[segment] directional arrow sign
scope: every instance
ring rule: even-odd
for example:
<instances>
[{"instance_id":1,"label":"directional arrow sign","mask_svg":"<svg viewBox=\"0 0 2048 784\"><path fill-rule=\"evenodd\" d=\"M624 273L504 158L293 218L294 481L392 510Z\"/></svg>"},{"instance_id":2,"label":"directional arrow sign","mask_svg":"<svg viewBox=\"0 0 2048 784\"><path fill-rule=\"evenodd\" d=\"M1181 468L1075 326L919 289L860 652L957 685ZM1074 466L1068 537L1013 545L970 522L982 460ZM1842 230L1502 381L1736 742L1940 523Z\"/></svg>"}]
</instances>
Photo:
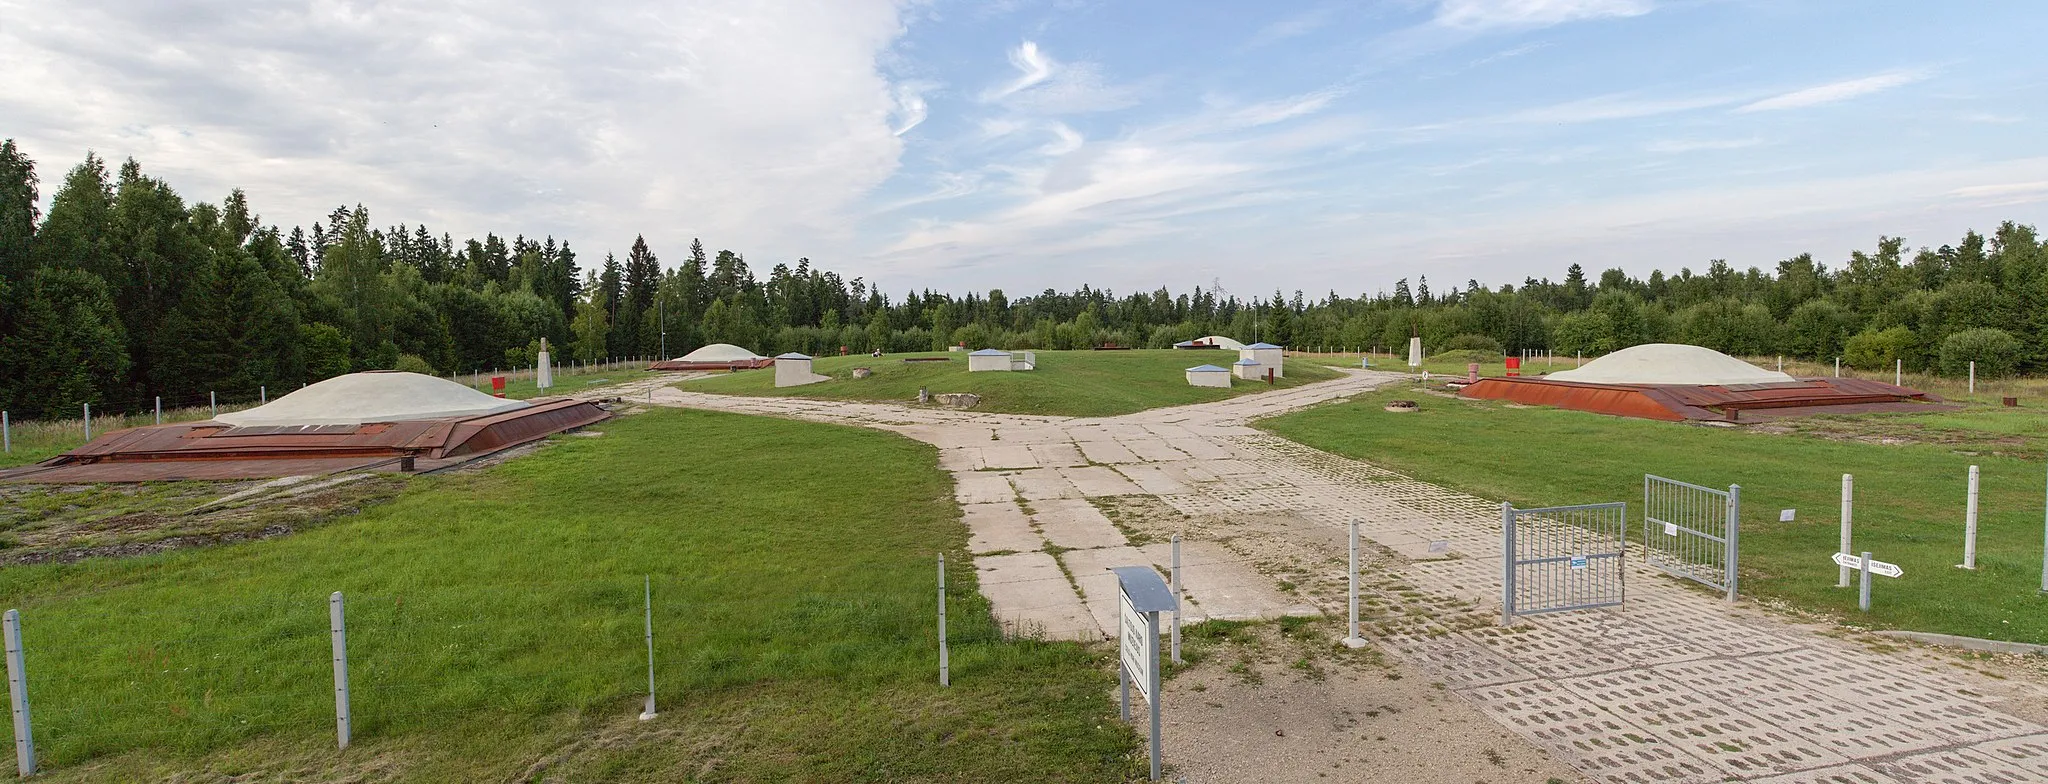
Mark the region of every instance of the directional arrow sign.
<instances>
[{"instance_id":1,"label":"directional arrow sign","mask_svg":"<svg viewBox=\"0 0 2048 784\"><path fill-rule=\"evenodd\" d=\"M1873 573L1881 576L1897 578L1902 576L1902 570L1898 565L1873 559L1869 562L1869 570ZM1834 553L1833 561L1842 566L1852 569L1861 569L1861 557L1845 553Z\"/></svg>"}]
</instances>

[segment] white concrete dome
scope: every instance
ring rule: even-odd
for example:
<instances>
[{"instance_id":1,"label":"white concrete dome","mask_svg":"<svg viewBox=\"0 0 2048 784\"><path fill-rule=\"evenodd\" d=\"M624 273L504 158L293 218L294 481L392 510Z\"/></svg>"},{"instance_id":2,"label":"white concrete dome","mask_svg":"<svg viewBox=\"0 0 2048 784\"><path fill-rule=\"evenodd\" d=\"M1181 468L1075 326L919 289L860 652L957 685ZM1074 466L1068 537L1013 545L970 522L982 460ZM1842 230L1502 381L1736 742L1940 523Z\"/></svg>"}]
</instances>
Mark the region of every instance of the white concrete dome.
<instances>
[{"instance_id":1,"label":"white concrete dome","mask_svg":"<svg viewBox=\"0 0 2048 784\"><path fill-rule=\"evenodd\" d=\"M701 347L681 357L676 361L689 362L733 362L763 359L751 351L735 345L724 343L716 343Z\"/></svg>"},{"instance_id":2,"label":"white concrete dome","mask_svg":"<svg viewBox=\"0 0 2048 784\"><path fill-rule=\"evenodd\" d=\"M1720 352L1696 345L1658 343L1634 346L1595 359L1577 369L1551 373L1543 377L1550 380L1602 384L1734 385L1786 383L1798 380L1785 373L1766 370Z\"/></svg>"},{"instance_id":3,"label":"white concrete dome","mask_svg":"<svg viewBox=\"0 0 2048 784\"><path fill-rule=\"evenodd\" d=\"M485 415L531 407L527 402L497 398L446 379L410 372L374 371L348 374L309 385L256 408L217 415L214 420L232 426L347 425Z\"/></svg>"}]
</instances>

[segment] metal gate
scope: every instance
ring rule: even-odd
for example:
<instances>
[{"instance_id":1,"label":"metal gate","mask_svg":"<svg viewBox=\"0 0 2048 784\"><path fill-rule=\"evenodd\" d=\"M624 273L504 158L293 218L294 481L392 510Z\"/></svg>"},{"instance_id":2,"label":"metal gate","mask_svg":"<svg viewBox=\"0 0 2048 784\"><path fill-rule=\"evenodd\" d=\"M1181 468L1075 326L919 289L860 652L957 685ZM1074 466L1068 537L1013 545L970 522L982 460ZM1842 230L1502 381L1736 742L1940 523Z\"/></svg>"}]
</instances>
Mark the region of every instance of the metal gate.
<instances>
[{"instance_id":1,"label":"metal gate","mask_svg":"<svg viewBox=\"0 0 2048 784\"><path fill-rule=\"evenodd\" d=\"M1646 474L1644 482L1643 541L1647 563L1673 576L1693 580L1724 592L1728 602L1736 601L1739 533L1740 485L1732 485L1725 491Z\"/></svg>"},{"instance_id":2,"label":"metal gate","mask_svg":"<svg viewBox=\"0 0 2048 784\"><path fill-rule=\"evenodd\" d=\"M1518 510L1510 504L1502 503L1503 535L1503 625L1512 624L1515 616L1619 605L1623 602L1627 519L1625 502Z\"/></svg>"}]
</instances>

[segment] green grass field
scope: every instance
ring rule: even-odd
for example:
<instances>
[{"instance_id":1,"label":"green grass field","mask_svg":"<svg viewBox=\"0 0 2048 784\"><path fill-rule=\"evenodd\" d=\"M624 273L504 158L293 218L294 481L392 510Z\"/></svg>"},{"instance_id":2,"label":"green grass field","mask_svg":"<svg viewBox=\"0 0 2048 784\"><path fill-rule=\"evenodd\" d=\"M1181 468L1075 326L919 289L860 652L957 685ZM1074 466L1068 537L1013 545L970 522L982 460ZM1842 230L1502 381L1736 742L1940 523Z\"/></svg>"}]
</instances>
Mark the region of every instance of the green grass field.
<instances>
[{"instance_id":1,"label":"green grass field","mask_svg":"<svg viewBox=\"0 0 2048 784\"><path fill-rule=\"evenodd\" d=\"M1070 416L1113 416L1161 407L1207 402L1339 377L1335 370L1304 362L1288 362L1286 376L1273 385L1236 379L1232 389L1190 387L1185 381L1185 368L1205 364L1225 366L1237 360L1235 352L1152 350L1118 351L1040 351L1036 371L968 373L966 354L939 352L908 355L825 357L815 361L813 370L834 380L790 388L774 388L772 369L744 371L683 382L683 390L721 394L798 397L836 400L912 402L922 387L934 393L974 393L983 397L977 411ZM906 357L951 357L947 362L905 363ZM853 368L870 367L874 374L865 380L852 378Z\"/></svg>"},{"instance_id":2,"label":"green grass field","mask_svg":"<svg viewBox=\"0 0 2048 784\"><path fill-rule=\"evenodd\" d=\"M0 569L0 602L22 611L38 746L50 780L212 780L595 781L1117 781L1133 772L1134 734L1114 717L1111 673L1082 645L1003 639L976 587L949 482L929 447L888 434L768 418L660 410L597 424L601 437L559 437L539 452L475 474L416 477L400 498L327 525L275 540L153 556ZM346 591L356 745L335 752L327 595ZM953 688L936 685L934 556L943 550L960 566L949 573ZM646 682L642 575L652 576L660 718L635 722Z\"/></svg>"},{"instance_id":3,"label":"green grass field","mask_svg":"<svg viewBox=\"0 0 2048 784\"><path fill-rule=\"evenodd\" d=\"M1419 479L1522 506L1628 501L1632 536L1639 537L1644 472L1709 486L1743 485L1743 592L1877 626L2048 644L2048 597L2039 593L2043 555L2044 475L2038 444L2030 439L2048 423L2038 412L1978 408L1951 414L1878 415L1795 421L1771 432L1681 425L1560 410L1451 399L1400 388L1263 421L1260 426L1295 441L1399 470ZM1837 568L1828 558L1838 547L1840 478L1845 472L1856 476L1856 547L1904 567L1904 578L1875 578L1874 609L1867 617L1857 610L1854 589L1836 589ZM1978 571L1961 570L1966 471L1972 463L1982 468ZM1380 406L1395 397L1419 399L1423 410L1414 414L1386 414ZM1778 523L1779 509L1797 509L1797 522ZM2004 434L2016 430L2030 435L2018 444Z\"/></svg>"}]
</instances>

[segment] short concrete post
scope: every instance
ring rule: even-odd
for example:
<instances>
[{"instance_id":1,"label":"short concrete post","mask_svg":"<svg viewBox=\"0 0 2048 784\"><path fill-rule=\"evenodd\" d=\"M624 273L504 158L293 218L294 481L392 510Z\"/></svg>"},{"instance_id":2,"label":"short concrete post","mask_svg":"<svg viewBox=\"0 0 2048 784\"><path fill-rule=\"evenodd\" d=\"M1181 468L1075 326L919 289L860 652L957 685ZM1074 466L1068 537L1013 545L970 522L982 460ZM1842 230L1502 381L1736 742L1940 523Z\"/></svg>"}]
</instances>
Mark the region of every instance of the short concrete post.
<instances>
[{"instance_id":1,"label":"short concrete post","mask_svg":"<svg viewBox=\"0 0 2048 784\"><path fill-rule=\"evenodd\" d=\"M1849 554L1852 543L1853 481L1853 475L1843 474L1842 481L1840 508L1840 527L1839 552L1845 555ZM1840 568L1837 587L1849 588L1850 568L1844 563ZM2044 585L2048 585L2048 578L2044 578Z\"/></svg>"},{"instance_id":2,"label":"short concrete post","mask_svg":"<svg viewBox=\"0 0 2048 784\"><path fill-rule=\"evenodd\" d=\"M1779 372L1783 372L1783 359L1782 355L1778 355L1776 359L1776 370Z\"/></svg>"},{"instance_id":3,"label":"short concrete post","mask_svg":"<svg viewBox=\"0 0 2048 784\"><path fill-rule=\"evenodd\" d=\"M267 404L267 385L259 385L259 404Z\"/></svg>"},{"instance_id":4,"label":"short concrete post","mask_svg":"<svg viewBox=\"0 0 2048 784\"><path fill-rule=\"evenodd\" d=\"M0 410L0 452L11 453L11 421L9 412Z\"/></svg>"},{"instance_id":5,"label":"short concrete post","mask_svg":"<svg viewBox=\"0 0 2048 784\"><path fill-rule=\"evenodd\" d=\"M1976 547L1979 500L1979 486L1980 474L1978 465L1970 465L1968 471L1968 484L1966 504L1964 556L1961 568L1975 570Z\"/></svg>"},{"instance_id":6,"label":"short concrete post","mask_svg":"<svg viewBox=\"0 0 2048 784\"><path fill-rule=\"evenodd\" d=\"M1171 538L1170 570L1171 588L1174 598L1174 605L1171 621L1170 660L1174 665L1182 664L1181 649L1182 605L1184 598L1181 577L1181 536L1175 533Z\"/></svg>"},{"instance_id":7,"label":"short concrete post","mask_svg":"<svg viewBox=\"0 0 2048 784\"><path fill-rule=\"evenodd\" d=\"M90 442L92 439L92 423L90 403L82 403L82 415L83 429L85 441Z\"/></svg>"},{"instance_id":8,"label":"short concrete post","mask_svg":"<svg viewBox=\"0 0 2048 784\"><path fill-rule=\"evenodd\" d=\"M937 596L939 655L939 680L942 687L950 687L949 647L946 626L945 560L942 552L938 556L938 581Z\"/></svg>"},{"instance_id":9,"label":"short concrete post","mask_svg":"<svg viewBox=\"0 0 2048 784\"><path fill-rule=\"evenodd\" d=\"M209 396L210 416L217 417L218 412L217 397L215 392L209 390Z\"/></svg>"},{"instance_id":10,"label":"short concrete post","mask_svg":"<svg viewBox=\"0 0 2048 784\"><path fill-rule=\"evenodd\" d=\"M651 575L643 575L644 597L644 630L648 667L648 691L642 712L638 718L643 721L657 717L655 695L655 678L654 655L651 615Z\"/></svg>"},{"instance_id":11,"label":"short concrete post","mask_svg":"<svg viewBox=\"0 0 2048 784\"><path fill-rule=\"evenodd\" d=\"M1834 376L1838 378L1841 376L1841 359L1839 356L1834 359Z\"/></svg>"},{"instance_id":12,"label":"short concrete post","mask_svg":"<svg viewBox=\"0 0 2048 784\"><path fill-rule=\"evenodd\" d=\"M1973 359L1969 364L1968 394L1974 396L1975 361Z\"/></svg>"},{"instance_id":13,"label":"short concrete post","mask_svg":"<svg viewBox=\"0 0 2048 784\"><path fill-rule=\"evenodd\" d=\"M1347 635L1341 642L1349 648L1362 648L1366 643L1359 631L1359 604L1358 563L1359 541L1358 533L1359 521L1354 519L1348 523L1349 553L1347 572L1348 597L1347 618Z\"/></svg>"},{"instance_id":14,"label":"short concrete post","mask_svg":"<svg viewBox=\"0 0 2048 784\"><path fill-rule=\"evenodd\" d=\"M330 594L330 619L335 697L336 724L338 747L345 750L351 743L351 722L343 592L337 591Z\"/></svg>"},{"instance_id":15,"label":"short concrete post","mask_svg":"<svg viewBox=\"0 0 2048 784\"><path fill-rule=\"evenodd\" d=\"M4 639L8 688L11 705L11 716L19 776L26 778L37 772L37 766L32 731L31 717L25 677L25 661L20 629L20 615L18 610L10 609L0 618L4 618Z\"/></svg>"},{"instance_id":16,"label":"short concrete post","mask_svg":"<svg viewBox=\"0 0 2048 784\"><path fill-rule=\"evenodd\" d=\"M161 425L161 397L157 395L154 399L154 424Z\"/></svg>"},{"instance_id":17,"label":"short concrete post","mask_svg":"<svg viewBox=\"0 0 2048 784\"><path fill-rule=\"evenodd\" d=\"M1895 359L1895 386L1902 386L1902 359Z\"/></svg>"},{"instance_id":18,"label":"short concrete post","mask_svg":"<svg viewBox=\"0 0 2048 784\"><path fill-rule=\"evenodd\" d=\"M1859 607L1862 612L1869 612L1871 605L1871 574L1870 570L1871 552L1862 552L1860 562L1860 568Z\"/></svg>"}]
</instances>

